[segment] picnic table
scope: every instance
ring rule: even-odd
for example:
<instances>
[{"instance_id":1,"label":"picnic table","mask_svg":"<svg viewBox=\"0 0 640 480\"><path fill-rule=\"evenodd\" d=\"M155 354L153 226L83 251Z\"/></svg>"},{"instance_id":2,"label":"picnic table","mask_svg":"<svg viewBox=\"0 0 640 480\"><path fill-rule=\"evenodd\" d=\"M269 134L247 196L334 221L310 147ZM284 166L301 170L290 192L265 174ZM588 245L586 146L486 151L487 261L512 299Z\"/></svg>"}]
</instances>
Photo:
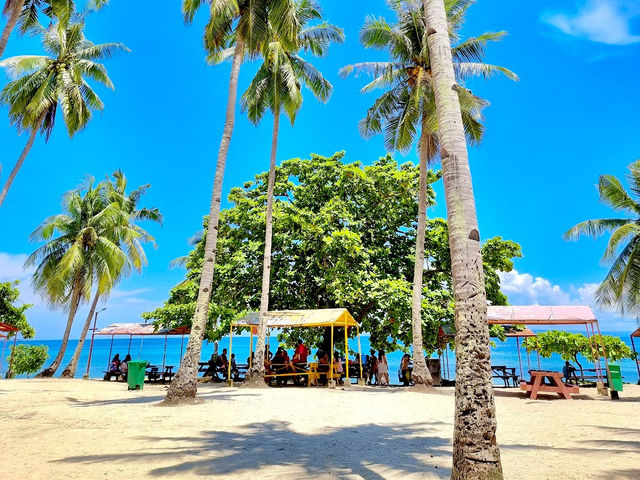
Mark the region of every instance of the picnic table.
<instances>
[{"instance_id":1,"label":"picnic table","mask_svg":"<svg viewBox=\"0 0 640 480\"><path fill-rule=\"evenodd\" d=\"M531 378L528 382L523 380L520 383L520 389L526 391L526 396L534 400L537 399L539 392L546 393L556 393L563 399L571 400L571 394L578 394L580 389L576 386L563 383L563 374L559 372L536 370L530 370Z\"/></svg>"},{"instance_id":2,"label":"picnic table","mask_svg":"<svg viewBox=\"0 0 640 480\"><path fill-rule=\"evenodd\" d=\"M501 365L491 365L492 373L492 378L498 378L503 380L505 388L510 386L508 382L513 381L513 387L516 387L519 379L518 375L516 373L516 368L512 367L508 367Z\"/></svg>"},{"instance_id":3,"label":"picnic table","mask_svg":"<svg viewBox=\"0 0 640 480\"><path fill-rule=\"evenodd\" d=\"M165 384L168 379L170 382L175 374L173 371L174 365L166 365L162 370L160 366L152 365L148 365L146 368L146 372L147 378L149 382L156 382L160 381Z\"/></svg>"}]
</instances>

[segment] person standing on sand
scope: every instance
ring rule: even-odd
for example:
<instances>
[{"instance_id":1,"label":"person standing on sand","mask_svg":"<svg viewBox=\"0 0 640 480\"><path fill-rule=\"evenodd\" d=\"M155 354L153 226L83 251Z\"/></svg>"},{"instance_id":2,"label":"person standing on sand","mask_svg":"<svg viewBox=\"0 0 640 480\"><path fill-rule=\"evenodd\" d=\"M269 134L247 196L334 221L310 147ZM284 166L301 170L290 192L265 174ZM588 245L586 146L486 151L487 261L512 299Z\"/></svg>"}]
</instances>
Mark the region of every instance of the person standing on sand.
<instances>
[{"instance_id":1,"label":"person standing on sand","mask_svg":"<svg viewBox=\"0 0 640 480\"><path fill-rule=\"evenodd\" d=\"M389 385L389 374L388 365L385 353L383 350L380 350L377 365L377 376L379 385Z\"/></svg>"}]
</instances>

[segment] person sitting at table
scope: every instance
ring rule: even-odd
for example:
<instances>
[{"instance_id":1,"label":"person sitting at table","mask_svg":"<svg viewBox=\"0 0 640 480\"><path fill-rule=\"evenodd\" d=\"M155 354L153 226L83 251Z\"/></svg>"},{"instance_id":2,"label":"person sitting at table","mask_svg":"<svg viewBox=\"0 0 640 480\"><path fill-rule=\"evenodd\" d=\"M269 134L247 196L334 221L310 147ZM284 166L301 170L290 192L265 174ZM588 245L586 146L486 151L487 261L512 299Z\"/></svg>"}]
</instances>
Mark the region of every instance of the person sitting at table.
<instances>
[{"instance_id":1,"label":"person sitting at table","mask_svg":"<svg viewBox=\"0 0 640 480\"><path fill-rule=\"evenodd\" d=\"M565 361L565 365L563 366L562 371L565 381L565 382L569 383L573 380L575 380L575 373L576 369L569 361ZM577 379L576 382L577 384Z\"/></svg>"},{"instance_id":2,"label":"person sitting at table","mask_svg":"<svg viewBox=\"0 0 640 480\"><path fill-rule=\"evenodd\" d=\"M379 385L389 385L389 373L387 360L384 351L380 349L379 353L377 366L378 370L377 378Z\"/></svg>"},{"instance_id":3,"label":"person sitting at table","mask_svg":"<svg viewBox=\"0 0 640 480\"><path fill-rule=\"evenodd\" d=\"M343 362L339 354L339 352L335 351L334 354L334 358L333 362L334 366L334 370L337 375L337 382L341 385L343 385L344 370L343 366ZM351 363L346 361L347 365L347 369L348 367L348 363Z\"/></svg>"},{"instance_id":4,"label":"person sitting at table","mask_svg":"<svg viewBox=\"0 0 640 480\"><path fill-rule=\"evenodd\" d=\"M325 385L327 382L328 374L330 367L330 363L328 354L322 350L318 350L316 354L318 361L318 377L319 383Z\"/></svg>"},{"instance_id":5,"label":"person sitting at table","mask_svg":"<svg viewBox=\"0 0 640 480\"><path fill-rule=\"evenodd\" d=\"M292 366L294 372L298 371L298 364L304 364L299 367L306 366L309 353L309 350L305 344L304 344L302 339L299 339L295 348L294 353L292 360ZM304 368L301 369L305 370Z\"/></svg>"},{"instance_id":6,"label":"person sitting at table","mask_svg":"<svg viewBox=\"0 0 640 480\"><path fill-rule=\"evenodd\" d=\"M216 364L218 368L218 371L222 371L223 375L225 379L227 378L228 368L229 363L227 355L227 348L223 349L222 353L217 359Z\"/></svg>"},{"instance_id":7,"label":"person sitting at table","mask_svg":"<svg viewBox=\"0 0 640 480\"><path fill-rule=\"evenodd\" d=\"M237 367L236 359L235 354L231 354L230 361L231 370L231 374L232 378L237 379L239 375L239 370Z\"/></svg>"},{"instance_id":8,"label":"person sitting at table","mask_svg":"<svg viewBox=\"0 0 640 480\"><path fill-rule=\"evenodd\" d=\"M214 381L222 381L218 376L217 372L218 368L218 355L214 352L211 356L208 362L208 366L206 371L204 372L203 377L210 377Z\"/></svg>"},{"instance_id":9,"label":"person sitting at table","mask_svg":"<svg viewBox=\"0 0 640 480\"><path fill-rule=\"evenodd\" d=\"M131 357L128 353L125 358L121 364L119 369L122 374L123 378L126 382L127 379L128 369L128 362L131 361Z\"/></svg>"},{"instance_id":10,"label":"person sitting at table","mask_svg":"<svg viewBox=\"0 0 640 480\"><path fill-rule=\"evenodd\" d=\"M411 375L412 371L410 355L408 354L404 354L401 361L400 367L401 379L404 386L409 386L411 381Z\"/></svg>"},{"instance_id":11,"label":"person sitting at table","mask_svg":"<svg viewBox=\"0 0 640 480\"><path fill-rule=\"evenodd\" d=\"M121 361L119 355L120 354L116 354L113 359L110 365L110 370L111 372L115 372L119 371L121 363Z\"/></svg>"}]
</instances>

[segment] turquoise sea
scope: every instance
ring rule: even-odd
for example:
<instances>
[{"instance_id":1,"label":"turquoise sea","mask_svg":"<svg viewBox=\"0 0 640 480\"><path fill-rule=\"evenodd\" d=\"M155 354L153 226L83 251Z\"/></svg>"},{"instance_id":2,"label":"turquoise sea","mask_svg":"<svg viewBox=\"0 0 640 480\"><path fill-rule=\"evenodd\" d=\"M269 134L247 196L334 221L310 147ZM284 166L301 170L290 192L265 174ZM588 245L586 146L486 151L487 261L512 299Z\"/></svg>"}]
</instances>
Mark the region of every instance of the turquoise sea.
<instances>
[{"instance_id":1,"label":"turquoise sea","mask_svg":"<svg viewBox=\"0 0 640 480\"><path fill-rule=\"evenodd\" d=\"M128 337L115 337L111 347L111 338L96 337L94 342L90 378L101 378L108 365L110 350L112 358L118 352L122 359L129 352L134 360L143 360L162 366L165 337L134 337L130 342ZM516 372L520 375L516 339L510 338L505 342L497 342L496 347L492 349L492 364L518 368ZM182 337L167 338L165 365L174 365L176 370L181 358L181 345ZM238 363L245 363L249 353L250 338L238 336L233 338L233 351L236 355ZM620 361L624 382L637 383L638 374L634 361ZM391 382L397 385L398 381L396 373L403 353L402 351L387 353ZM42 344L49 346L50 361L56 354L60 346L60 340L38 340L22 341L17 343ZM81 377L86 372L90 341L90 336L85 343L80 360L76 376ZM547 359L541 358L541 368L560 371L564 362L557 356ZM77 344L77 340L70 340L60 371L61 372L71 357ZM202 361L208 360L213 352L214 344L205 342L201 357ZM619 336L630 346L630 340L627 332L603 332L606 334ZM455 366L454 353L449 351L448 360L451 376L454 376ZM526 350L520 349L525 377L528 371ZM362 336L361 341L363 355L369 352L368 336ZM7 368L7 359L9 352L9 343L5 352L1 373L3 378ZM225 338L219 342L219 351L229 347L229 339ZM531 354L531 368L538 368L537 355ZM271 338L271 350L275 351L277 345L276 340ZM349 342L352 350L357 349L357 342L354 340ZM583 367L592 369L592 365L584 360ZM443 359L442 373L446 375L445 359ZM184 336L184 349L189 336Z\"/></svg>"}]
</instances>

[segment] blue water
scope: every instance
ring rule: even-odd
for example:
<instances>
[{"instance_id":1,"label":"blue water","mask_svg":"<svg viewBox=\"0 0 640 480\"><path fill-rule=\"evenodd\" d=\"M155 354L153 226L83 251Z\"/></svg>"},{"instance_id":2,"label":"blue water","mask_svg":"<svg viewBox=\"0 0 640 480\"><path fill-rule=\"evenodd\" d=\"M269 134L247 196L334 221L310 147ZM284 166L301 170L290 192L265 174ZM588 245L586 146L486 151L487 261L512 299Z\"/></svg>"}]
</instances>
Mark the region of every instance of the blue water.
<instances>
[{"instance_id":1,"label":"blue water","mask_svg":"<svg viewBox=\"0 0 640 480\"><path fill-rule=\"evenodd\" d=\"M129 352L134 360L145 360L153 364L162 365L165 337L155 337L133 338L131 342L128 337L115 337L111 346L111 338L96 337L94 342L90 372L90 378L102 378L111 358L118 352L122 359ZM496 347L492 349L492 364L518 368L516 373L520 374L520 370L515 338L510 338L505 342L497 342ZM180 362L181 352L181 337L168 337L167 342L166 356L163 364L176 366L175 371ZM238 363L245 363L249 354L250 339L246 337L233 337L233 351L236 355ZM398 351L387 354L391 383L398 384L397 372L403 352ZM624 381L634 383L638 382L638 373L634 362L630 360L620 362ZM38 340L22 341L17 342L36 345L43 344L49 346L49 359L46 365L56 356L61 340ZM86 373L90 339L84 345L75 377L81 377ZM547 359L541 358L541 368L560 371L564 363L557 355ZM59 373L70 360L78 340L70 340ZM203 361L207 361L213 352L214 347L212 343L204 342L201 357ZM454 377L455 367L455 354L449 351L448 359L450 376ZM520 349L525 377L528 369L526 350ZM368 354L369 347L368 337L362 336L361 341L363 354ZM623 332L610 332L609 334L618 336L630 346L630 338ZM228 337L219 342L219 351L229 347ZM531 368L538 368L537 355L531 353ZM8 366L8 360L5 358L0 373L3 378ZM277 344L276 340L271 338L271 351L275 351ZM350 341L350 349L357 349L357 341ZM446 362L443 358L442 372L446 378ZM594 366L585 360L582 364L586 369ZM188 336L184 337L184 350L188 340ZM9 350L8 345L4 356L8 357Z\"/></svg>"}]
</instances>

